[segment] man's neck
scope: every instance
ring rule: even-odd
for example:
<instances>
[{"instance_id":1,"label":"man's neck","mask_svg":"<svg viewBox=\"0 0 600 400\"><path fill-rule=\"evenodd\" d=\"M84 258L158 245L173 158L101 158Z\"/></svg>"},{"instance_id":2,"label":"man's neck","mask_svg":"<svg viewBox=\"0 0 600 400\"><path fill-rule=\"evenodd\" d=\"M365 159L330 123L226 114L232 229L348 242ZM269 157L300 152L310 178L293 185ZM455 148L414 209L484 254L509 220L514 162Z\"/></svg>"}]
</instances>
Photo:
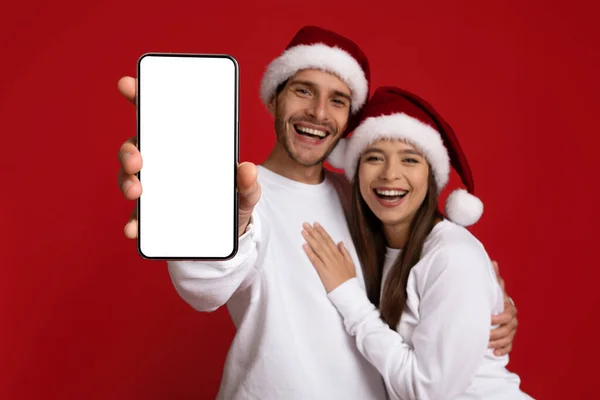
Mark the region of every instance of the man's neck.
<instances>
[{"instance_id":1,"label":"man's neck","mask_svg":"<svg viewBox=\"0 0 600 400\"><path fill-rule=\"evenodd\" d=\"M277 143L267 158L262 164L262 166L279 175L295 181L307 184L318 184L323 182L324 176L323 162L313 166L305 166L292 159L287 152Z\"/></svg>"}]
</instances>

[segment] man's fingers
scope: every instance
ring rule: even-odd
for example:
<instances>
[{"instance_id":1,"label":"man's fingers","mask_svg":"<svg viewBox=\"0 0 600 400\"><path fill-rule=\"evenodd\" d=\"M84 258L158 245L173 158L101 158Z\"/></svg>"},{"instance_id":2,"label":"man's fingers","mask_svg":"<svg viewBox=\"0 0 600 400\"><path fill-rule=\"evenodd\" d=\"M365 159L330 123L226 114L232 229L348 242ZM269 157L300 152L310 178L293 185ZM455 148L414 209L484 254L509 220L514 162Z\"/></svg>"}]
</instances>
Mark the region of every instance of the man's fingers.
<instances>
[{"instance_id":1,"label":"man's fingers","mask_svg":"<svg viewBox=\"0 0 600 400\"><path fill-rule=\"evenodd\" d=\"M118 180L119 187L122 193L127 200L137 200L141 196L142 192L142 187L140 182L138 178L134 175L128 175L124 173L123 169L119 169Z\"/></svg>"},{"instance_id":2,"label":"man's fingers","mask_svg":"<svg viewBox=\"0 0 600 400\"><path fill-rule=\"evenodd\" d=\"M137 174L141 170L142 166L142 158L140 153L136 146L136 138L134 137L126 141L121 147L118 154L119 161L125 173L132 175Z\"/></svg>"},{"instance_id":3,"label":"man's fingers","mask_svg":"<svg viewBox=\"0 0 600 400\"><path fill-rule=\"evenodd\" d=\"M494 268L495 272L498 278L500 276L499 273L499 267L497 262L496 261L492 261L492 264Z\"/></svg>"},{"instance_id":4,"label":"man's fingers","mask_svg":"<svg viewBox=\"0 0 600 400\"><path fill-rule=\"evenodd\" d=\"M491 322L494 325L501 325L510 324L513 328L517 326L518 322L517 317L516 319L517 313L517 309L512 303L509 298L505 298L505 306L504 310L501 314L493 316Z\"/></svg>"},{"instance_id":5,"label":"man's fingers","mask_svg":"<svg viewBox=\"0 0 600 400\"><path fill-rule=\"evenodd\" d=\"M137 213L137 207L134 207L130 216L130 218L128 222L125 226L124 228L124 232L125 236L129 239L136 239L137 237L138 226Z\"/></svg>"},{"instance_id":6,"label":"man's fingers","mask_svg":"<svg viewBox=\"0 0 600 400\"><path fill-rule=\"evenodd\" d=\"M502 313L494 316L492 316L492 322L491 320L492 325L504 325L509 323L513 319L513 315L510 313L506 311Z\"/></svg>"},{"instance_id":7,"label":"man's fingers","mask_svg":"<svg viewBox=\"0 0 600 400\"><path fill-rule=\"evenodd\" d=\"M504 313L508 313L510 315L516 320L516 317L518 313L518 311L516 307L510 297L505 293L504 296Z\"/></svg>"},{"instance_id":8,"label":"man's fingers","mask_svg":"<svg viewBox=\"0 0 600 400\"><path fill-rule=\"evenodd\" d=\"M128 76L120 78L117 84L119 92L130 102L135 105L136 101L136 79Z\"/></svg>"},{"instance_id":9,"label":"man's fingers","mask_svg":"<svg viewBox=\"0 0 600 400\"><path fill-rule=\"evenodd\" d=\"M505 337L500 339L491 341L489 345L489 348L497 350L499 350L507 347L511 344L512 340L510 337Z\"/></svg>"},{"instance_id":10,"label":"man's fingers","mask_svg":"<svg viewBox=\"0 0 600 400\"><path fill-rule=\"evenodd\" d=\"M512 349L512 343L507 346L503 348L499 349L497 349L494 351L494 355L498 356L502 356L508 354Z\"/></svg>"},{"instance_id":11,"label":"man's fingers","mask_svg":"<svg viewBox=\"0 0 600 400\"><path fill-rule=\"evenodd\" d=\"M505 338L510 336L511 329L508 325L504 325L495 329L490 332L490 340L493 341Z\"/></svg>"},{"instance_id":12,"label":"man's fingers","mask_svg":"<svg viewBox=\"0 0 600 400\"><path fill-rule=\"evenodd\" d=\"M134 137L124 143L119 151L118 157L121 164L118 179L119 186L121 191L126 198L132 200L139 198L142 191L141 184L135 175L141 170L142 164L142 158L136 146L136 138ZM131 77L122 77L117 84L119 92L132 104L136 104L136 80ZM125 236L130 239L136 239L138 223L137 218L137 207L134 207L129 220L124 229Z\"/></svg>"}]
</instances>

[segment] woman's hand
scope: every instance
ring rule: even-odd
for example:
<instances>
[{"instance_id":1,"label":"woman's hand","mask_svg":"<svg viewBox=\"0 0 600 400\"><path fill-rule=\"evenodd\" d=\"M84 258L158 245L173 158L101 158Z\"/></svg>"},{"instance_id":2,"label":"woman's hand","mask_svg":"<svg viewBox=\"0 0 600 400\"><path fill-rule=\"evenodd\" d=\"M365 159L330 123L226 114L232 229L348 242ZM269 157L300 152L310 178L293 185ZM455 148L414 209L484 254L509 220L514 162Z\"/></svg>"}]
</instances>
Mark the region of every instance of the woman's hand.
<instances>
[{"instance_id":1,"label":"woman's hand","mask_svg":"<svg viewBox=\"0 0 600 400\"><path fill-rule=\"evenodd\" d=\"M304 229L302 233L307 242L303 247L305 252L315 268L320 277L328 294L343 283L352 278L356 277L356 271L351 257L341 241L336 245L327 232L317 223L312 226L307 223L303 224Z\"/></svg>"}]
</instances>

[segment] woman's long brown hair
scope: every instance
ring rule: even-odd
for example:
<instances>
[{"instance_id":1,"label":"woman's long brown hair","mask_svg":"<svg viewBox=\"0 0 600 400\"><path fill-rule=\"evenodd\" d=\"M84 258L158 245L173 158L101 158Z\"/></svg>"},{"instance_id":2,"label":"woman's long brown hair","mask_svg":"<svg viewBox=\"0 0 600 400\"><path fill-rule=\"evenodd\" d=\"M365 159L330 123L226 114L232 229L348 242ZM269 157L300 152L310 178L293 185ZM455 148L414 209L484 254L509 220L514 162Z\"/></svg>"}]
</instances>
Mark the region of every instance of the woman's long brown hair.
<instances>
[{"instance_id":1,"label":"woman's long brown hair","mask_svg":"<svg viewBox=\"0 0 600 400\"><path fill-rule=\"evenodd\" d=\"M413 266L420 260L425 241L435 224L436 219L443 217L438 208L438 195L436 183L430 167L428 182L428 189L425 199L417 211L411 224L408 239L400 255L393 265L388 274L385 287L381 293L382 275L386 251L386 241L381 221L374 215L362 197L358 179L360 167L360 162L352 183L352 211L350 221L351 230L359 259L362 264L368 298L373 304L379 308L382 320L395 330L405 306L407 295L406 290L409 274Z\"/></svg>"}]
</instances>

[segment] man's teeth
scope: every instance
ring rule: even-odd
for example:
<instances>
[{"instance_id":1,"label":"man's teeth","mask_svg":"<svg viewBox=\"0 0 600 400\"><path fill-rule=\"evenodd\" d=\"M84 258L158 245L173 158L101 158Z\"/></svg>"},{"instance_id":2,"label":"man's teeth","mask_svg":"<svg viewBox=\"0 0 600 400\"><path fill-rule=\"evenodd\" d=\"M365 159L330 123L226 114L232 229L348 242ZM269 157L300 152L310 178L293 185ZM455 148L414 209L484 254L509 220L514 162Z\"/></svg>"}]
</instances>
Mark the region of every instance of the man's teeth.
<instances>
[{"instance_id":1,"label":"man's teeth","mask_svg":"<svg viewBox=\"0 0 600 400\"><path fill-rule=\"evenodd\" d=\"M376 193L383 196L402 196L406 194L407 192L408 191L392 190L382 190L376 189Z\"/></svg>"},{"instance_id":2,"label":"man's teeth","mask_svg":"<svg viewBox=\"0 0 600 400\"><path fill-rule=\"evenodd\" d=\"M304 127L300 126L296 126L296 129L300 132L309 134L314 136L318 136L323 138L327 136L326 132L320 130Z\"/></svg>"}]
</instances>

